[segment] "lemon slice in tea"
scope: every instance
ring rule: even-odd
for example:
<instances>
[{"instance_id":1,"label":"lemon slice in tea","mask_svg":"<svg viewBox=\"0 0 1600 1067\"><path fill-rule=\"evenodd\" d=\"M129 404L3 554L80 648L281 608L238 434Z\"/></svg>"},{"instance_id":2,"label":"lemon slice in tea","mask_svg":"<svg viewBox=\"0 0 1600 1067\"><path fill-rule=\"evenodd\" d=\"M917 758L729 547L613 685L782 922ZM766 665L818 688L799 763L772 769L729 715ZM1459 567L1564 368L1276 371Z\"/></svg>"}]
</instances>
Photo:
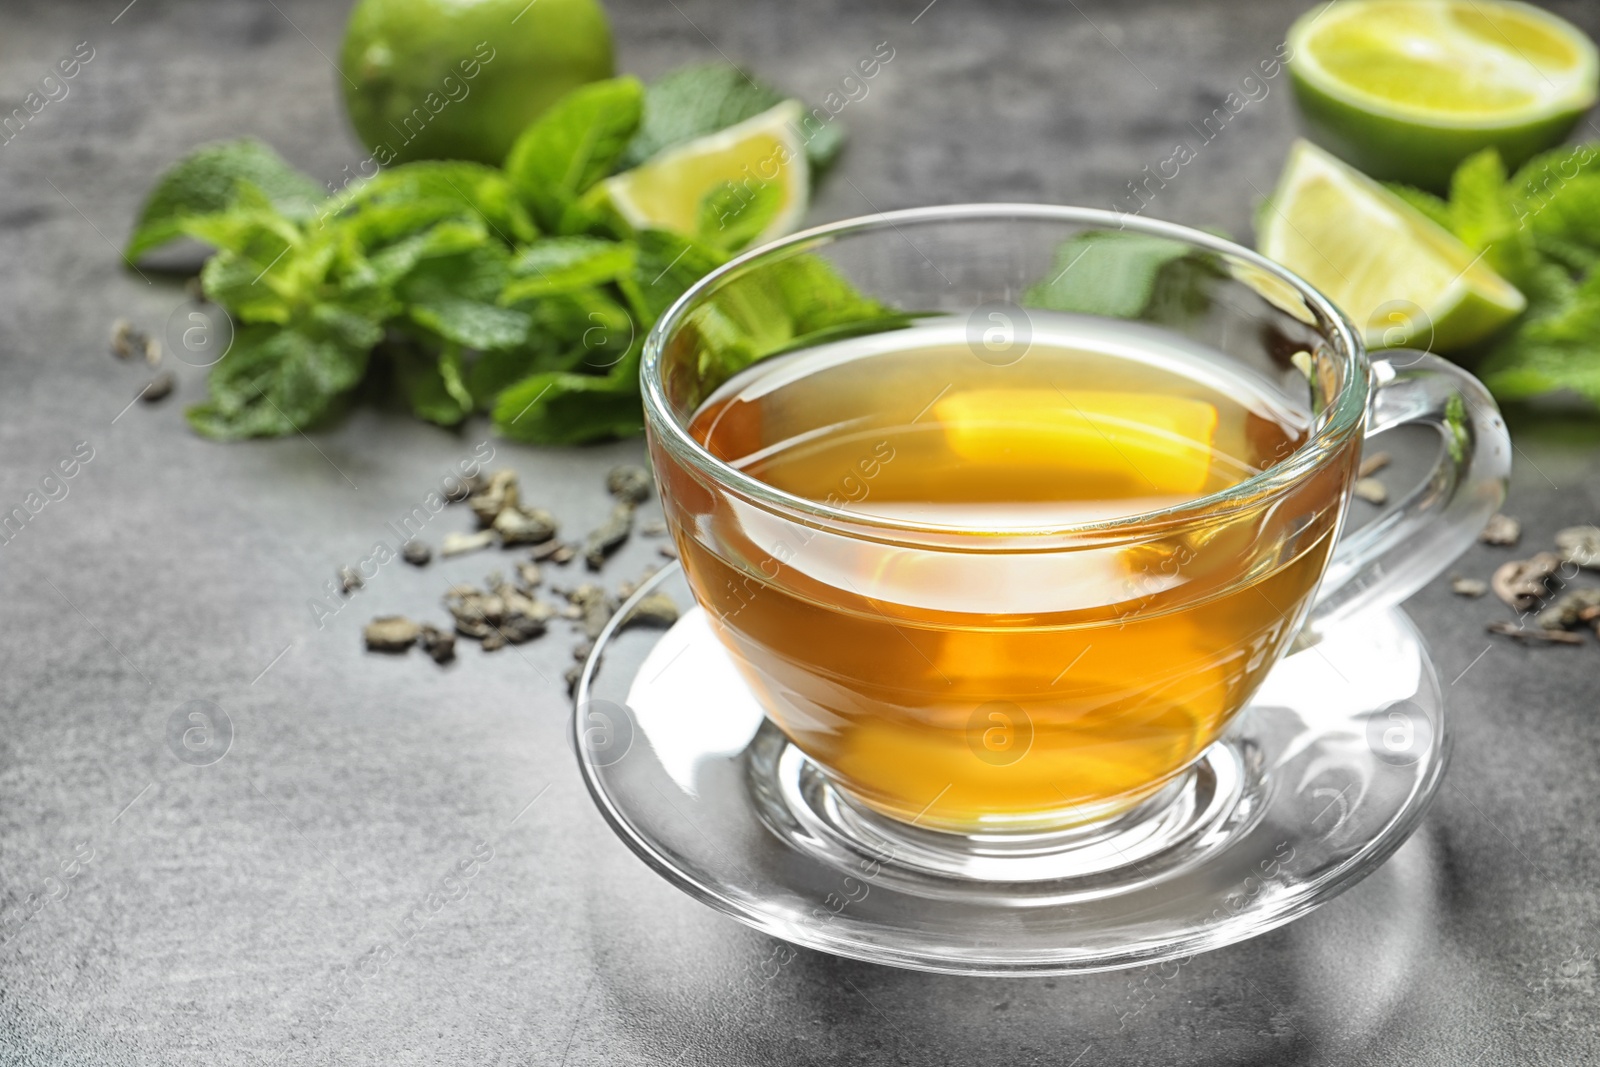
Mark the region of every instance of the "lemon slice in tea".
<instances>
[{"instance_id":1,"label":"lemon slice in tea","mask_svg":"<svg viewBox=\"0 0 1600 1067\"><path fill-rule=\"evenodd\" d=\"M1523 311L1525 298L1458 239L1384 187L1303 140L1294 143L1279 185L1259 222L1258 250L1301 276L1337 304L1364 334L1369 347L1420 347L1445 352L1480 340Z\"/></svg>"},{"instance_id":2,"label":"lemon slice in tea","mask_svg":"<svg viewBox=\"0 0 1600 1067\"><path fill-rule=\"evenodd\" d=\"M810 174L800 130L802 106L792 99L726 129L663 151L643 164L607 180L600 187L614 208L634 227L666 229L689 235L702 233L706 198L724 193L727 210L735 211L758 195L774 198L773 216L749 244L759 244L795 230L807 206Z\"/></svg>"},{"instance_id":3,"label":"lemon slice in tea","mask_svg":"<svg viewBox=\"0 0 1600 1067\"><path fill-rule=\"evenodd\" d=\"M1287 36L1290 75L1304 119L1314 138L1370 175L1440 190L1460 160L1485 147L1496 146L1509 168L1561 140L1596 99L1600 65L1594 43L1573 25L1536 7L1502 0L1344 0L1313 9L1295 23Z\"/></svg>"},{"instance_id":4,"label":"lemon slice in tea","mask_svg":"<svg viewBox=\"0 0 1600 1067\"><path fill-rule=\"evenodd\" d=\"M1208 491L1216 461L1212 446L1219 417L1215 404L1183 397L1100 390L1042 390L992 388L966 391L940 399L933 407L935 420L945 427L946 443L954 454L967 462L1016 469L1037 468L1032 475L1042 480L1061 479L1060 456L1073 456L1074 490L1081 494L1102 494L1110 498L1141 494L1173 497L1170 504Z\"/></svg>"}]
</instances>

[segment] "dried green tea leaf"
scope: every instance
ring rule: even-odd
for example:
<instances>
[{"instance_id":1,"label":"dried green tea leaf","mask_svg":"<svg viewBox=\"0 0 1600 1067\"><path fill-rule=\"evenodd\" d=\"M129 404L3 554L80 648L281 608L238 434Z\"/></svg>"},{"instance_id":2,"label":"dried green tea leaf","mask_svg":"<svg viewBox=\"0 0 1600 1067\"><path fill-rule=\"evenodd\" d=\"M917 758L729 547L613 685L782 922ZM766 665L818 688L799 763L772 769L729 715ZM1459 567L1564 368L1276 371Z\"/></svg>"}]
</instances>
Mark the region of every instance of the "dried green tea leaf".
<instances>
[{"instance_id":1,"label":"dried green tea leaf","mask_svg":"<svg viewBox=\"0 0 1600 1067\"><path fill-rule=\"evenodd\" d=\"M1491 580L1491 587L1500 599L1515 610L1525 612L1534 609L1547 593L1548 584L1564 561L1554 553L1542 552L1527 560L1514 560L1501 565L1495 572Z\"/></svg>"},{"instance_id":2,"label":"dried green tea leaf","mask_svg":"<svg viewBox=\"0 0 1600 1067\"><path fill-rule=\"evenodd\" d=\"M639 465L625 464L614 467L607 473L605 482L607 490L611 495L622 501L634 504L642 503L649 498L654 486L654 481L649 471Z\"/></svg>"},{"instance_id":3,"label":"dried green tea leaf","mask_svg":"<svg viewBox=\"0 0 1600 1067\"><path fill-rule=\"evenodd\" d=\"M628 538L632 532L635 508L631 502L622 501L614 506L609 516L602 524L587 535L583 549L586 566L592 571L600 570L607 558L617 550Z\"/></svg>"},{"instance_id":4,"label":"dried green tea leaf","mask_svg":"<svg viewBox=\"0 0 1600 1067\"><path fill-rule=\"evenodd\" d=\"M118 319L113 324L110 348L111 352L117 359L126 361L143 356L154 341L144 332L125 319Z\"/></svg>"},{"instance_id":5,"label":"dried green tea leaf","mask_svg":"<svg viewBox=\"0 0 1600 1067\"><path fill-rule=\"evenodd\" d=\"M1566 560L1588 569L1600 570L1600 528L1592 525L1584 525L1565 528L1556 533L1554 541L1560 555Z\"/></svg>"},{"instance_id":6,"label":"dried green tea leaf","mask_svg":"<svg viewBox=\"0 0 1600 1067\"><path fill-rule=\"evenodd\" d=\"M680 613L676 603L667 593L655 592L642 597L633 607L623 621L622 626L642 625L665 628L669 627L678 620Z\"/></svg>"},{"instance_id":7,"label":"dried green tea leaf","mask_svg":"<svg viewBox=\"0 0 1600 1067\"><path fill-rule=\"evenodd\" d=\"M381 616L373 619L364 629L364 640L368 650L395 653L407 651L421 636L421 628L410 620L401 616Z\"/></svg>"},{"instance_id":8,"label":"dried green tea leaf","mask_svg":"<svg viewBox=\"0 0 1600 1067\"><path fill-rule=\"evenodd\" d=\"M1581 634L1564 630L1552 630L1520 627L1515 623L1503 621L1489 624L1486 629L1490 633L1509 637L1525 645L1544 643L1549 644L1582 645L1585 641Z\"/></svg>"},{"instance_id":9,"label":"dried green tea leaf","mask_svg":"<svg viewBox=\"0 0 1600 1067\"><path fill-rule=\"evenodd\" d=\"M597 639L618 606L602 586L592 583L585 583L567 594L569 601L577 613L584 633L591 641Z\"/></svg>"},{"instance_id":10,"label":"dried green tea leaf","mask_svg":"<svg viewBox=\"0 0 1600 1067\"><path fill-rule=\"evenodd\" d=\"M1593 609L1600 609L1600 589L1591 588L1572 591L1557 598L1538 614L1537 623L1546 630L1571 629L1593 617L1591 613Z\"/></svg>"},{"instance_id":11,"label":"dried green tea leaf","mask_svg":"<svg viewBox=\"0 0 1600 1067\"><path fill-rule=\"evenodd\" d=\"M175 390L177 382L174 374L170 371L164 371L159 374L146 385L140 394L140 399L146 403L156 403L166 398Z\"/></svg>"},{"instance_id":12,"label":"dried green tea leaf","mask_svg":"<svg viewBox=\"0 0 1600 1067\"><path fill-rule=\"evenodd\" d=\"M509 546L544 542L554 537L557 531L557 524L553 514L542 508L509 506L502 509L493 521L493 529L500 537L502 544Z\"/></svg>"},{"instance_id":13,"label":"dried green tea leaf","mask_svg":"<svg viewBox=\"0 0 1600 1067\"><path fill-rule=\"evenodd\" d=\"M519 485L516 470L503 468L490 473L467 501L481 526L490 527L503 510L516 507L519 502Z\"/></svg>"},{"instance_id":14,"label":"dried green tea leaf","mask_svg":"<svg viewBox=\"0 0 1600 1067\"><path fill-rule=\"evenodd\" d=\"M472 533L452 533L445 535L439 552L442 557L450 557L481 550L490 547L495 543L496 537L492 530L485 530Z\"/></svg>"},{"instance_id":15,"label":"dried green tea leaf","mask_svg":"<svg viewBox=\"0 0 1600 1067\"><path fill-rule=\"evenodd\" d=\"M349 596L358 590L364 587L364 581L358 572L350 566L343 566L338 569L337 576L340 590L345 596Z\"/></svg>"},{"instance_id":16,"label":"dried green tea leaf","mask_svg":"<svg viewBox=\"0 0 1600 1067\"><path fill-rule=\"evenodd\" d=\"M1384 505L1388 499L1388 490L1382 482L1375 478L1364 477L1358 478L1353 487L1353 493L1357 498L1374 505Z\"/></svg>"},{"instance_id":17,"label":"dried green tea leaf","mask_svg":"<svg viewBox=\"0 0 1600 1067\"><path fill-rule=\"evenodd\" d=\"M423 650L437 663L442 665L455 659L455 634L435 627L430 624L422 625L420 636Z\"/></svg>"}]
</instances>

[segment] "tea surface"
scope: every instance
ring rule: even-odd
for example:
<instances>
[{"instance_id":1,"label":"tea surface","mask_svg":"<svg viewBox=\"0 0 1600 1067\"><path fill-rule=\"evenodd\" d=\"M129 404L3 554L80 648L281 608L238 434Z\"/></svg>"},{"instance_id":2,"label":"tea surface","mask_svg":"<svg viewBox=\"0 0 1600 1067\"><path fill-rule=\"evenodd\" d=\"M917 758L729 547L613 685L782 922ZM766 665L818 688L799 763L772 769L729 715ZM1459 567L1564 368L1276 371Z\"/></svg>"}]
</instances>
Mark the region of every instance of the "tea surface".
<instances>
[{"instance_id":1,"label":"tea surface","mask_svg":"<svg viewBox=\"0 0 1600 1067\"><path fill-rule=\"evenodd\" d=\"M1238 378L1220 377L1200 356L1168 341L1162 350L1138 327L1092 329L1086 322L1073 336L1036 338L1016 363L996 367L976 358L964 339L936 326L781 357L726 385L696 415L690 431L716 455L773 486L816 501L846 502L862 513L973 529L1077 523L1130 515L1171 506L1227 488L1283 459L1305 440L1305 419ZM880 440L895 454L863 488L847 480Z\"/></svg>"}]
</instances>

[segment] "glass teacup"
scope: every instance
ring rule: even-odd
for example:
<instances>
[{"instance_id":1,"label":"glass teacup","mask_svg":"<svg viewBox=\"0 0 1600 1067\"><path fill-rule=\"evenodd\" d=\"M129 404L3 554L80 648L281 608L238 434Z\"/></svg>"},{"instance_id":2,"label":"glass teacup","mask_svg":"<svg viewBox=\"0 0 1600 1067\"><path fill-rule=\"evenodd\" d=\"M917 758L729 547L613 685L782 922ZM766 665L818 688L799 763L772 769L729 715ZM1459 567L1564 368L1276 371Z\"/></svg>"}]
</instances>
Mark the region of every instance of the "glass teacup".
<instances>
[{"instance_id":1,"label":"glass teacup","mask_svg":"<svg viewBox=\"0 0 1600 1067\"><path fill-rule=\"evenodd\" d=\"M1357 611L1397 603L1442 570L1472 541L1503 497L1510 445L1492 400L1473 377L1428 353L1366 353L1360 334L1327 300L1289 272L1234 243L1180 226L1089 210L1029 205L972 205L891 213L818 228L746 254L703 279L663 317L646 343L643 376L648 433L667 514L691 589L772 722L852 802L895 823L966 834L1070 830L1124 814L1170 787L1222 734L1297 636ZM1120 462L1150 484L1144 506L1089 515L1025 507L996 489L1001 508L949 510L939 480L958 482L1008 439L1033 460L1049 449ZM1405 423L1435 427L1444 442L1431 475L1342 540L1364 439ZM1183 363L1186 379L1152 374L1142 393L1080 370L1061 382L1046 371L1071 346ZM1214 440L1254 441L1247 466L1228 477L1181 459L1195 448L1193 424ZM837 378L837 367L867 358L893 361L892 377ZM1258 407L1282 414L1276 437L1240 423ZM803 446L827 461L781 467L771 457ZM1012 473L1003 463L983 468L969 497Z\"/></svg>"}]
</instances>

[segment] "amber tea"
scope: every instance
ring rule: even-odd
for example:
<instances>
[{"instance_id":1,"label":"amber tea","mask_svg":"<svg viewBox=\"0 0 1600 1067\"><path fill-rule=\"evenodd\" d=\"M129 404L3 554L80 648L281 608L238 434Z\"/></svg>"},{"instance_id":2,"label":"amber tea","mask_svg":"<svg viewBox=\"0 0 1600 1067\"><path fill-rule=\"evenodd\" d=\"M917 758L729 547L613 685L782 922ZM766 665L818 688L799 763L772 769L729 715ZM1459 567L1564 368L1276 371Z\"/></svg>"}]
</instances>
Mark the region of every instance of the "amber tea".
<instances>
[{"instance_id":1,"label":"amber tea","mask_svg":"<svg viewBox=\"0 0 1600 1067\"><path fill-rule=\"evenodd\" d=\"M857 800L896 818L953 830L1039 827L1116 812L1154 793L1196 759L1244 705L1296 631L1337 534L1341 493L1353 456L1332 463L1318 485L1271 500L1231 499L1200 523L1162 525L1160 511L1233 487L1290 456L1309 436L1312 418L1274 385L1218 354L1141 324L1038 313L1025 356L1000 366L969 343L965 319L948 319L770 358L725 384L696 413L688 429L714 456L780 490L841 509L862 522L850 538L747 507L713 507L681 486L672 494L682 559L695 592L776 724ZM875 518L914 525L915 537L873 526Z\"/></svg>"}]
</instances>

